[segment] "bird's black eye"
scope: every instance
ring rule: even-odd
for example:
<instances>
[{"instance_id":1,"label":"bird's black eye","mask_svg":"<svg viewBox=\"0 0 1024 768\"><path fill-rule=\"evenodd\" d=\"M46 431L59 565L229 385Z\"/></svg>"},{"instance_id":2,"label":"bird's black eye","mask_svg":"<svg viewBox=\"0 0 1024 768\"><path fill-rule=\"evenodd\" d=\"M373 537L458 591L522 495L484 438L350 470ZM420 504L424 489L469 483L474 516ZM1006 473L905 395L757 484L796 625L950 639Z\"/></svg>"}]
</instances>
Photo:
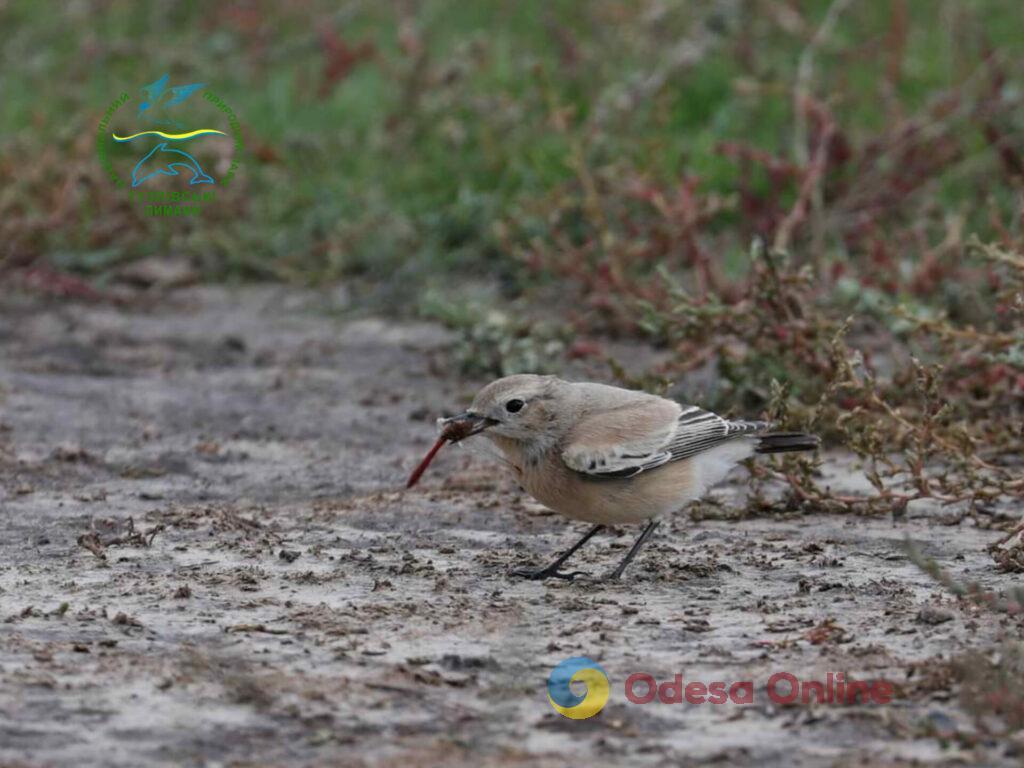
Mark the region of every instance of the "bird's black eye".
<instances>
[{"instance_id":1,"label":"bird's black eye","mask_svg":"<svg viewBox=\"0 0 1024 768\"><path fill-rule=\"evenodd\" d=\"M522 410L525 404L524 400L518 399L512 399L507 401L505 405L505 409L510 413L516 413Z\"/></svg>"}]
</instances>

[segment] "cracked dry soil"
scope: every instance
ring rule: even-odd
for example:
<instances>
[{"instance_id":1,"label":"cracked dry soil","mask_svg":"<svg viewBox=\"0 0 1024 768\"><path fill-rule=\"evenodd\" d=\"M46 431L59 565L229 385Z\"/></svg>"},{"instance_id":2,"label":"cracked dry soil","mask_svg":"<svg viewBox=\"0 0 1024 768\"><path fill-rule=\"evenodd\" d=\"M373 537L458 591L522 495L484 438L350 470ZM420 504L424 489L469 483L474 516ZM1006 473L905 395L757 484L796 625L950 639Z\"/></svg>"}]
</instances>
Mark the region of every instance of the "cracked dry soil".
<instances>
[{"instance_id":1,"label":"cracked dry soil","mask_svg":"<svg viewBox=\"0 0 1024 768\"><path fill-rule=\"evenodd\" d=\"M906 559L901 544L907 534L955 575L1001 589L1013 578L996 572L984 548L1000 535L966 519L949 526L941 509L918 507L903 521L809 514L696 522L684 511L666 523L619 584L521 582L506 575L514 565L545 562L583 529L548 513L521 493L486 454L456 448L443 451L417 489L401 491L404 477L434 439L433 418L464 402L480 382L458 381L437 371L446 333L433 326L337 317L319 295L259 287L233 292L207 287L119 308L6 296L0 304L0 764L41 766L242 765L691 765L783 766L1020 764L1010 745L980 738L974 748L941 736L974 730L955 693L927 672L963 650L988 647L1017 620L994 618L949 597ZM764 684L777 670L819 680L829 671L892 681L897 692L891 706L779 706L768 701ZM597 718L572 722L548 705L544 682L555 663L578 654L598 660L611 677L611 699ZM665 679L754 681L753 705L631 704L624 695L624 680L638 670ZM639 530L625 528L598 536L574 561L586 572L603 573L620 558ZM743 471L715 494L727 510L743 493ZM837 477L849 472L850 459L838 452L828 457Z\"/></svg>"}]
</instances>

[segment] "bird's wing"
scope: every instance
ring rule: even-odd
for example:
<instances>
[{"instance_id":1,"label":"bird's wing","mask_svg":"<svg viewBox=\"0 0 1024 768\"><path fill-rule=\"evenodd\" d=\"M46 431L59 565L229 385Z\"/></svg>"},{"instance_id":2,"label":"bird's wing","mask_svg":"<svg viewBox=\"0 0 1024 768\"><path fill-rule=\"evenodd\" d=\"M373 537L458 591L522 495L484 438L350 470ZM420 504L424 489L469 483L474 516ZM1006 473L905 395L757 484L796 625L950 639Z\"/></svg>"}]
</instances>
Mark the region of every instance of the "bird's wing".
<instances>
[{"instance_id":1,"label":"bird's wing","mask_svg":"<svg viewBox=\"0 0 1024 768\"><path fill-rule=\"evenodd\" d=\"M141 89L146 95L150 103L156 102L159 99L167 85L170 75L166 74L152 83L144 86Z\"/></svg>"},{"instance_id":2,"label":"bird's wing","mask_svg":"<svg viewBox=\"0 0 1024 768\"><path fill-rule=\"evenodd\" d=\"M740 436L757 434L769 428L769 422L731 421L695 406L677 407L675 414L668 423L660 422L655 430L650 427L651 419L641 417L630 408L627 418L635 418L634 429L648 429L651 438L646 441L636 441L622 436L621 421L606 422L607 414L597 414L583 420L573 434L576 438L563 453L563 460L572 469L595 477L616 478L628 477L659 467L669 462L685 459ZM583 448L598 444L604 446L603 451L591 447L589 451ZM590 435L603 435L603 440L595 441Z\"/></svg>"},{"instance_id":3,"label":"bird's wing","mask_svg":"<svg viewBox=\"0 0 1024 768\"><path fill-rule=\"evenodd\" d=\"M171 99L167 102L167 106L175 105L184 101L194 92L200 88L204 87L205 83L196 83L192 84L173 87L171 90Z\"/></svg>"},{"instance_id":4,"label":"bird's wing","mask_svg":"<svg viewBox=\"0 0 1024 768\"><path fill-rule=\"evenodd\" d=\"M617 402L609 407L595 409L581 419L570 434L562 450L562 459L567 466L576 471L593 475L604 475L634 470L639 464L664 463L672 459L667 448L677 429L677 421L682 409L675 402L654 396L639 394L634 398Z\"/></svg>"},{"instance_id":5,"label":"bird's wing","mask_svg":"<svg viewBox=\"0 0 1024 768\"><path fill-rule=\"evenodd\" d=\"M673 460L681 460L705 451L725 441L744 435L756 435L770 428L770 422L760 421L732 421L695 406L688 406L683 409L678 421L678 427L669 447Z\"/></svg>"},{"instance_id":6,"label":"bird's wing","mask_svg":"<svg viewBox=\"0 0 1024 768\"><path fill-rule=\"evenodd\" d=\"M140 101L138 111L140 115L156 103L157 103L163 93L169 79L169 74L165 74L164 76L150 84L144 86L140 89L145 95L146 98Z\"/></svg>"}]
</instances>

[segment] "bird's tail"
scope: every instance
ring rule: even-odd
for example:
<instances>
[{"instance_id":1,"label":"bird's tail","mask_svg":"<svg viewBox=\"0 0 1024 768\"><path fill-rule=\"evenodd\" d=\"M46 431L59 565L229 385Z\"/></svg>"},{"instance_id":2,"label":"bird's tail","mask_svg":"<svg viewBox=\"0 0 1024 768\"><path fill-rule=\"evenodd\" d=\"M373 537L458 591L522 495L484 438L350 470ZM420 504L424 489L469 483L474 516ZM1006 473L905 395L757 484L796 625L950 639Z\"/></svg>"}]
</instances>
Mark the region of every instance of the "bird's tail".
<instances>
[{"instance_id":1,"label":"bird's tail","mask_svg":"<svg viewBox=\"0 0 1024 768\"><path fill-rule=\"evenodd\" d=\"M819 447L820 441L818 437L810 434L797 432L774 432L757 436L758 442L755 452L759 454L766 454L812 450Z\"/></svg>"}]
</instances>

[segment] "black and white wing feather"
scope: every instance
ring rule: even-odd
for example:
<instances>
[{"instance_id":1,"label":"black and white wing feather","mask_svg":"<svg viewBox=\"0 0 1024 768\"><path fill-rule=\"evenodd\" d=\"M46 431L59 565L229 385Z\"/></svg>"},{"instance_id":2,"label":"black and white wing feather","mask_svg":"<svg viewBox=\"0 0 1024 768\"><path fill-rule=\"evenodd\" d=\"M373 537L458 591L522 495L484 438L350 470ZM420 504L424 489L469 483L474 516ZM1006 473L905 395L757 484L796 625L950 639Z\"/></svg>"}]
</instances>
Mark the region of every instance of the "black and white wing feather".
<instances>
[{"instance_id":1,"label":"black and white wing feather","mask_svg":"<svg viewBox=\"0 0 1024 768\"><path fill-rule=\"evenodd\" d=\"M571 445L563 454L563 459L570 468L587 475L603 478L627 478L672 462L686 459L711 449L725 442L744 436L754 436L764 432L771 426L767 421L731 421L695 406L683 406L670 423L661 425L655 441L631 441L630 447L641 447L645 450L619 450L605 460L594 456L594 452L582 450L579 445ZM573 460L584 455L589 459L584 462Z\"/></svg>"},{"instance_id":2,"label":"black and white wing feather","mask_svg":"<svg viewBox=\"0 0 1024 768\"><path fill-rule=\"evenodd\" d=\"M714 447L723 442L740 436L760 434L770 428L771 424L763 421L731 421L695 406L685 406L678 420L677 430L668 447L674 461L685 459Z\"/></svg>"}]
</instances>

